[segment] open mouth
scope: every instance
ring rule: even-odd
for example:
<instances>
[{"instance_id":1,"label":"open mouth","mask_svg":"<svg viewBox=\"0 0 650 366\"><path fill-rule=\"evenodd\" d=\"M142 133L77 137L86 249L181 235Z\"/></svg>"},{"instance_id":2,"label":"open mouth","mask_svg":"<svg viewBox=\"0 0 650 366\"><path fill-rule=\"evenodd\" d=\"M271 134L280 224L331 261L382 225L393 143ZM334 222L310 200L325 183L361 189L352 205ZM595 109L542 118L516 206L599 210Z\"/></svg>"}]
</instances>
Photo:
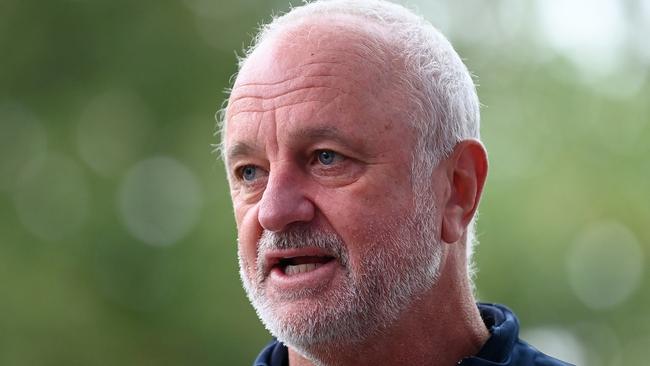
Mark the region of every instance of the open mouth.
<instances>
[{"instance_id":1,"label":"open mouth","mask_svg":"<svg viewBox=\"0 0 650 366\"><path fill-rule=\"evenodd\" d=\"M290 276L313 271L326 264L334 260L334 257L328 256L297 256L295 257L287 257L279 258L277 262L273 267L279 269L284 275Z\"/></svg>"},{"instance_id":2,"label":"open mouth","mask_svg":"<svg viewBox=\"0 0 650 366\"><path fill-rule=\"evenodd\" d=\"M268 264L269 264L268 271L271 272L277 271L286 276L294 276L303 273L312 272L336 259L332 256L320 253L313 255L296 255L274 256L270 258Z\"/></svg>"},{"instance_id":3,"label":"open mouth","mask_svg":"<svg viewBox=\"0 0 650 366\"><path fill-rule=\"evenodd\" d=\"M319 248L310 247L312 248L297 248L274 250L269 250L264 253L263 266L265 275L264 279L269 281L268 286L279 291L301 291L307 289L323 289L335 280L341 273L342 267L341 258L335 253Z\"/></svg>"}]
</instances>

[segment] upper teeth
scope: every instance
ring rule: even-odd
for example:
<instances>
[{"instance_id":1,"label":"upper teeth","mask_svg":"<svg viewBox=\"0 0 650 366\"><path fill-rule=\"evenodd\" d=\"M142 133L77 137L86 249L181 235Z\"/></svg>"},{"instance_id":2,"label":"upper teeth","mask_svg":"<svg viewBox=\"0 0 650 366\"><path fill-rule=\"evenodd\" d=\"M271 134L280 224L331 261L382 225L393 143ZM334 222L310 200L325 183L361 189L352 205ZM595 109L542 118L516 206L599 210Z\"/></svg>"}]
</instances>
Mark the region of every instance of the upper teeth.
<instances>
[{"instance_id":1,"label":"upper teeth","mask_svg":"<svg viewBox=\"0 0 650 366\"><path fill-rule=\"evenodd\" d=\"M311 271L315 269L322 264L316 263L306 263L308 264L288 265L287 265L285 269L285 273L286 275L290 275L307 272Z\"/></svg>"}]
</instances>

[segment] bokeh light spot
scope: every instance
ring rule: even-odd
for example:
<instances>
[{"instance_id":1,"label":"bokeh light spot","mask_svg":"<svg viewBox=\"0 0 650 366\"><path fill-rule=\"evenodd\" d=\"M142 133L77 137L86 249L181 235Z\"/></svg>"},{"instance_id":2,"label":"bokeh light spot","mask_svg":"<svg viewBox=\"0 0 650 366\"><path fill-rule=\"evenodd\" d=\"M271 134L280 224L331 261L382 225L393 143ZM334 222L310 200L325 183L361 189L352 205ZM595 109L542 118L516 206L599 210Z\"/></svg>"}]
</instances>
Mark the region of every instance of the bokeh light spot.
<instances>
[{"instance_id":1,"label":"bokeh light spot","mask_svg":"<svg viewBox=\"0 0 650 366\"><path fill-rule=\"evenodd\" d=\"M545 326L522 331L522 338L527 342L546 354L569 363L576 365L585 365L585 351L582 343L572 332L560 327Z\"/></svg>"},{"instance_id":2,"label":"bokeh light spot","mask_svg":"<svg viewBox=\"0 0 650 366\"><path fill-rule=\"evenodd\" d=\"M636 49L640 57L646 65L650 65L650 47L646 46L650 37L650 0L639 0L638 9L636 9L633 20L636 24L637 28L631 35Z\"/></svg>"},{"instance_id":3,"label":"bokeh light spot","mask_svg":"<svg viewBox=\"0 0 650 366\"><path fill-rule=\"evenodd\" d=\"M575 0L571 1L555 0L537 0L541 28L550 45L573 61L584 70L595 75L609 73L620 65L621 53L616 51L622 47L625 37L625 23L621 3L616 0Z\"/></svg>"},{"instance_id":4,"label":"bokeh light spot","mask_svg":"<svg viewBox=\"0 0 650 366\"><path fill-rule=\"evenodd\" d=\"M20 180L20 186L13 196L18 215L21 221L29 231L41 239L49 241L56 241L72 235L80 229L85 221L88 211L89 192L88 184L80 166L73 160L60 154L51 154L40 163L34 162L25 169L32 170L26 179Z\"/></svg>"},{"instance_id":5,"label":"bokeh light spot","mask_svg":"<svg viewBox=\"0 0 650 366\"><path fill-rule=\"evenodd\" d=\"M43 127L31 113L24 107L20 105L12 103L4 103L0 105L0 190L10 190L14 188L20 176L25 172L24 168L32 162L43 159L45 156L47 146L46 139L46 133Z\"/></svg>"},{"instance_id":6,"label":"bokeh light spot","mask_svg":"<svg viewBox=\"0 0 650 366\"><path fill-rule=\"evenodd\" d=\"M631 28L626 22L624 3L617 0L574 0L570 1L554 0L537 0L537 4L541 31L549 46L572 62L577 68L579 81L600 94L613 98L628 98L637 94L644 86L647 67L636 62L626 54L632 52L633 32L629 32ZM648 47L642 46L641 50Z\"/></svg>"},{"instance_id":7,"label":"bokeh light spot","mask_svg":"<svg viewBox=\"0 0 650 366\"><path fill-rule=\"evenodd\" d=\"M583 344L588 346L589 352L584 356L586 357L584 365L595 366L600 366L617 365L615 355L620 352L620 342L614 330L605 323L589 322L578 324L572 328Z\"/></svg>"},{"instance_id":8,"label":"bokeh light spot","mask_svg":"<svg viewBox=\"0 0 650 366\"><path fill-rule=\"evenodd\" d=\"M199 217L201 204L201 191L196 177L187 167L176 160L166 157L153 157L140 162L130 169L122 183L118 198L119 210L122 218L130 233L143 242L154 245L168 245L176 242L185 236L196 223Z\"/></svg>"},{"instance_id":9,"label":"bokeh light spot","mask_svg":"<svg viewBox=\"0 0 650 366\"><path fill-rule=\"evenodd\" d=\"M120 173L135 161L139 152L143 147L151 132L149 114L140 99L129 91L110 91L96 97L90 102L81 115L77 133L77 141L79 152L84 161L97 173L103 176L111 176Z\"/></svg>"},{"instance_id":10,"label":"bokeh light spot","mask_svg":"<svg viewBox=\"0 0 650 366\"><path fill-rule=\"evenodd\" d=\"M618 222L610 221L596 223L584 229L572 245L568 253L566 261L569 281L576 295L587 306L594 309L600 309L613 307L623 302L637 289L642 275L644 262L643 253L635 236L630 230Z\"/></svg>"}]
</instances>

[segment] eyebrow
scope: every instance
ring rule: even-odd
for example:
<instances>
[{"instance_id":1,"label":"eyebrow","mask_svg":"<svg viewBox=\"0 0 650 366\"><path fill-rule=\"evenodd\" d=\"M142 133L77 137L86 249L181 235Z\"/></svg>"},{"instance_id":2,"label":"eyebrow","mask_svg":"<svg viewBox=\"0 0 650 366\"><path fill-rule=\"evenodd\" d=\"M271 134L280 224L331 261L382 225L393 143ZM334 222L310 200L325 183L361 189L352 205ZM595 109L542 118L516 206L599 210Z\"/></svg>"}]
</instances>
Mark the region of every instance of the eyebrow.
<instances>
[{"instance_id":1,"label":"eyebrow","mask_svg":"<svg viewBox=\"0 0 650 366\"><path fill-rule=\"evenodd\" d=\"M351 139L338 129L334 127L306 127L304 128L300 128L290 133L289 135L292 140L296 140L308 142L322 140L329 140L334 141L346 146L353 147L363 146L361 142ZM248 143L241 141L235 143L227 150L226 159L227 163L239 157L245 157L253 155L257 155L260 153L260 149Z\"/></svg>"},{"instance_id":2,"label":"eyebrow","mask_svg":"<svg viewBox=\"0 0 650 366\"><path fill-rule=\"evenodd\" d=\"M307 127L305 128L301 128L291 133L290 136L295 139L311 141L316 140L331 140L352 147L360 144L347 136L338 129L334 127Z\"/></svg>"},{"instance_id":3,"label":"eyebrow","mask_svg":"<svg viewBox=\"0 0 650 366\"><path fill-rule=\"evenodd\" d=\"M236 158L244 156L249 156L259 151L259 150L244 142L236 142L233 146L228 149L226 156L226 161L227 163Z\"/></svg>"}]
</instances>

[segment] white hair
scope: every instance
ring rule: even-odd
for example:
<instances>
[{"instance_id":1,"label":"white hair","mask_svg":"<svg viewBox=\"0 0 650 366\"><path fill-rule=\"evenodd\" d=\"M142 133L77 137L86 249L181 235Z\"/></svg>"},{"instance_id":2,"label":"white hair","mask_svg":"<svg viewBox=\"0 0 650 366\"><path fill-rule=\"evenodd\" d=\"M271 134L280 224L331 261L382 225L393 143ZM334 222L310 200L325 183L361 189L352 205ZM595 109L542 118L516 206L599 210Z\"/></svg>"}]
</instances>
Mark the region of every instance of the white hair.
<instances>
[{"instance_id":1,"label":"white hair","mask_svg":"<svg viewBox=\"0 0 650 366\"><path fill-rule=\"evenodd\" d=\"M404 107L418 138L413 149L412 169L416 196L416 207L421 202L431 202L421 196L428 186L433 168L451 153L458 142L467 139L479 139L480 114L478 96L470 73L448 40L430 23L412 11L400 5L383 0L316 0L298 7L262 26L243 58L239 60L240 69L257 46L290 26L316 19L334 19L346 17L357 18L363 22L349 22L351 27L358 29L372 25L381 32L368 32L369 40L383 46L384 50L398 57L404 67L392 69L392 76L407 98L409 105ZM466 248L468 276L473 279L475 268L472 260L473 248L476 242L474 230L477 213L468 226Z\"/></svg>"}]
</instances>

